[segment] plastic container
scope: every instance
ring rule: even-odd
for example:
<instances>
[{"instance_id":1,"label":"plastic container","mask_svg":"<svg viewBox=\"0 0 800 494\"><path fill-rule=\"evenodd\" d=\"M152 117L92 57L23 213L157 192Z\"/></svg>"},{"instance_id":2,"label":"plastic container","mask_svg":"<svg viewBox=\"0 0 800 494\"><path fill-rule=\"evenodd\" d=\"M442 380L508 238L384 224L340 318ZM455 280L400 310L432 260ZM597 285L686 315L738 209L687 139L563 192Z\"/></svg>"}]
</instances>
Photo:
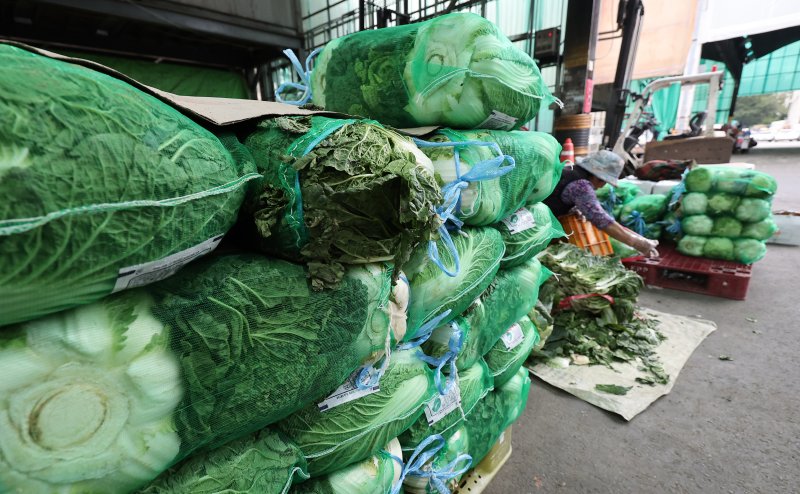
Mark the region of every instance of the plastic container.
<instances>
[{"instance_id":1,"label":"plastic container","mask_svg":"<svg viewBox=\"0 0 800 494\"><path fill-rule=\"evenodd\" d=\"M567 236L569 242L588 251L597 256L604 256L613 254L613 249L607 234L597 229L593 224L586 220L579 218L576 214L571 214L560 217L559 220Z\"/></svg>"},{"instance_id":2,"label":"plastic container","mask_svg":"<svg viewBox=\"0 0 800 494\"><path fill-rule=\"evenodd\" d=\"M674 250L674 246L662 244L658 249L662 257L657 258L633 258L623 259L622 263L628 268L638 273L643 278L646 285L695 293L737 300L745 300L751 276L751 266L733 262L685 256Z\"/></svg>"},{"instance_id":3,"label":"plastic container","mask_svg":"<svg viewBox=\"0 0 800 494\"><path fill-rule=\"evenodd\" d=\"M512 449L511 443L512 427L514 426L509 426L500 437L495 445L481 462L464 476L453 491L453 494L478 494L483 492L511 455Z\"/></svg>"}]
</instances>

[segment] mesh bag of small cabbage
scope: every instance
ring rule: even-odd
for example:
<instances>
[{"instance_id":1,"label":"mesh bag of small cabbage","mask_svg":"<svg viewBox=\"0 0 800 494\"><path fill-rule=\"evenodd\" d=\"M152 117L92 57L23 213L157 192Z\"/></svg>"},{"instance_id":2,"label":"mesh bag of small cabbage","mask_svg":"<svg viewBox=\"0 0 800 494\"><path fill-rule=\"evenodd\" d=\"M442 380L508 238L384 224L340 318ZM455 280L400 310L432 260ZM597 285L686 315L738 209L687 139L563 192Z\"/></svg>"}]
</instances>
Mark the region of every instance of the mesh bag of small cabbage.
<instances>
[{"instance_id":1,"label":"mesh bag of small cabbage","mask_svg":"<svg viewBox=\"0 0 800 494\"><path fill-rule=\"evenodd\" d=\"M507 129L518 128L536 116L540 108L554 101L534 61L510 42L491 22L480 16L468 13L454 13L418 23L375 30L362 31L338 38L327 44L317 59L310 80L314 103L328 110L369 117L396 127L413 127L429 125L440 125L458 128L490 128Z\"/></svg>"},{"instance_id":2,"label":"mesh bag of small cabbage","mask_svg":"<svg viewBox=\"0 0 800 494\"><path fill-rule=\"evenodd\" d=\"M16 47L0 44L0 151L0 273L0 327L99 300L114 291L143 285L169 276L188 261L213 249L235 221L249 181L260 178L249 162L237 162L216 137L169 106L119 80L84 67L40 56Z\"/></svg>"},{"instance_id":3,"label":"mesh bag of small cabbage","mask_svg":"<svg viewBox=\"0 0 800 494\"><path fill-rule=\"evenodd\" d=\"M638 234L648 238L657 239L661 237L661 225L656 222L660 221L666 212L668 198L665 195L657 194L638 196L623 206L620 215L620 223L629 228Z\"/></svg>"},{"instance_id":4,"label":"mesh bag of small cabbage","mask_svg":"<svg viewBox=\"0 0 800 494\"><path fill-rule=\"evenodd\" d=\"M521 367L530 354L535 345L539 342L540 338L537 329L527 315L512 325L501 337L484 357L495 381L495 387L501 387L512 378Z\"/></svg>"},{"instance_id":5,"label":"mesh bag of small cabbage","mask_svg":"<svg viewBox=\"0 0 800 494\"><path fill-rule=\"evenodd\" d=\"M433 162L437 180L444 190L454 187L461 191L455 215L467 224L479 226L492 224L504 219L525 205L537 186L543 186L540 181L555 184L560 176L559 155L561 147L553 137L545 133L529 131L517 131L509 132L486 130L460 131L442 129L428 141L417 141L418 146ZM504 166L499 155L504 155L506 162L514 166Z\"/></svg>"},{"instance_id":6,"label":"mesh bag of small cabbage","mask_svg":"<svg viewBox=\"0 0 800 494\"><path fill-rule=\"evenodd\" d=\"M619 182L617 187L607 184L594 192L603 207L608 213L618 217L622 206L629 203L642 194L641 189L635 184L627 182Z\"/></svg>"},{"instance_id":7,"label":"mesh bag of small cabbage","mask_svg":"<svg viewBox=\"0 0 800 494\"><path fill-rule=\"evenodd\" d=\"M380 356L389 342L391 269L374 264L349 268L338 290L314 291L307 280L307 272L301 266L256 255L217 256L192 264L175 276L150 287L123 292L94 303L7 328L0 333L0 373L5 377L0 392L0 490L31 493L61 491L123 493L145 484L182 458L241 438L325 396L364 363Z\"/></svg>"},{"instance_id":8,"label":"mesh bag of small cabbage","mask_svg":"<svg viewBox=\"0 0 800 494\"><path fill-rule=\"evenodd\" d=\"M429 240L440 223L432 211L442 200L429 159L417 149L410 140L373 122L352 120L339 120L315 116L310 117L283 117L262 120L243 142L252 153L259 171L264 177L262 187L247 200L245 208L248 215L250 241L270 255L308 263L315 287L335 286L344 271L342 265L392 260L400 270L416 244Z\"/></svg>"},{"instance_id":9,"label":"mesh bag of small cabbage","mask_svg":"<svg viewBox=\"0 0 800 494\"><path fill-rule=\"evenodd\" d=\"M505 246L505 254L501 262L501 269L508 269L524 263L546 248L553 239L564 237L565 233L560 223L555 217L547 205L543 203L528 203L525 207L521 208L494 226L501 233Z\"/></svg>"},{"instance_id":10,"label":"mesh bag of small cabbage","mask_svg":"<svg viewBox=\"0 0 800 494\"><path fill-rule=\"evenodd\" d=\"M351 383L346 383L320 402L309 405L276 424L276 428L299 446L308 464L308 472L313 477L325 475L373 456L390 440L409 428L424 412L425 406L436 393L432 370L417 356L418 348L394 351L391 355L388 367L378 384L353 393Z\"/></svg>"},{"instance_id":11,"label":"mesh bag of small cabbage","mask_svg":"<svg viewBox=\"0 0 800 494\"><path fill-rule=\"evenodd\" d=\"M437 326L447 323L466 310L473 301L487 288L494 278L504 253L504 246L500 232L490 227L464 228L459 234L453 234L454 251L458 257L454 257L450 249L443 249L432 259L428 245L419 247L404 270L410 285L408 313L408 330L404 340L408 341L424 335ZM450 276L441 269L440 265L450 272L457 272L456 276Z\"/></svg>"},{"instance_id":12,"label":"mesh bag of small cabbage","mask_svg":"<svg viewBox=\"0 0 800 494\"><path fill-rule=\"evenodd\" d=\"M758 198L768 198L774 195L777 189L777 181L770 175L759 171L733 167L716 166L712 167L698 167L690 171L685 178L687 192L723 192L738 196Z\"/></svg>"},{"instance_id":13,"label":"mesh bag of small cabbage","mask_svg":"<svg viewBox=\"0 0 800 494\"><path fill-rule=\"evenodd\" d=\"M458 317L448 324L435 329L430 338L422 347L426 354L436 358L442 358L450 349L449 344L453 331L461 331L461 347L456 358L456 366L460 371L469 368L491 349L506 331L517 321L527 314L536 305L540 287L552 273L534 258L520 266L500 271L486 290Z\"/></svg>"}]
</instances>

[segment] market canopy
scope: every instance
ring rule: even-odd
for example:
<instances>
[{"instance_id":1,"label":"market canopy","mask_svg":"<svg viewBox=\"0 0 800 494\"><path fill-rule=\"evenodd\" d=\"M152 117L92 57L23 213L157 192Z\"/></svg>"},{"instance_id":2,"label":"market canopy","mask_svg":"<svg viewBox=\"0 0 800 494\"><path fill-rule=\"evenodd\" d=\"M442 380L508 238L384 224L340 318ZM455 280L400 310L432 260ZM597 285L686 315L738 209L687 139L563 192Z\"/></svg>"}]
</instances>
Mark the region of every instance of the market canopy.
<instances>
[{"instance_id":1,"label":"market canopy","mask_svg":"<svg viewBox=\"0 0 800 494\"><path fill-rule=\"evenodd\" d=\"M702 47L702 58L720 61L724 63L735 79L740 81L744 64L754 59L759 58L796 41L800 40L800 26L793 26L777 30L751 35L745 35L727 39L704 43Z\"/></svg>"}]
</instances>

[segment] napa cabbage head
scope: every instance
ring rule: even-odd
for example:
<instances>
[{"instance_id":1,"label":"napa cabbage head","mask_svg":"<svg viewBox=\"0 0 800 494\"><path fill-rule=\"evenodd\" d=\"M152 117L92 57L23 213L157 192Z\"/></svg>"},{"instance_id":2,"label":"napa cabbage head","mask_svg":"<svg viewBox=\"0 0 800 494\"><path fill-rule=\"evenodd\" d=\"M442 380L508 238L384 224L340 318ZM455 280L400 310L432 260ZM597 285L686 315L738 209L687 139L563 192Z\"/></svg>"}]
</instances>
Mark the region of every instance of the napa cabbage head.
<instances>
[{"instance_id":1,"label":"napa cabbage head","mask_svg":"<svg viewBox=\"0 0 800 494\"><path fill-rule=\"evenodd\" d=\"M142 292L136 291L113 296L99 302L6 328L0 335L0 462L0 490L30 493L71 492L127 492L149 481L175 461L181 446L173 421L173 413L183 394L179 364L169 348L164 325L151 315L152 300Z\"/></svg>"}]
</instances>

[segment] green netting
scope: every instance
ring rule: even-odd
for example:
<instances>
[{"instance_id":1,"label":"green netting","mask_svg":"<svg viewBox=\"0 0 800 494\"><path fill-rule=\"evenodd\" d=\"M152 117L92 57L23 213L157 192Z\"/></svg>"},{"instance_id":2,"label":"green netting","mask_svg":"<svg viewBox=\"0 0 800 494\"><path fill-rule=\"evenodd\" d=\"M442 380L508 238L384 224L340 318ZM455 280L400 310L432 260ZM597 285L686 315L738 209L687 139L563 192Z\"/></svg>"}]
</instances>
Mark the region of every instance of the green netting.
<instances>
[{"instance_id":1,"label":"green netting","mask_svg":"<svg viewBox=\"0 0 800 494\"><path fill-rule=\"evenodd\" d=\"M707 214L711 216L728 215L733 215L735 212L740 202L741 198L735 195L723 192L717 192L709 195L707 207Z\"/></svg>"},{"instance_id":2,"label":"green netting","mask_svg":"<svg viewBox=\"0 0 800 494\"><path fill-rule=\"evenodd\" d=\"M464 427L468 435L468 454L472 457L473 465L478 465L497 441L501 435L521 414L526 406L531 383L527 368L522 367L517 372L506 384L496 389L479 402L466 417Z\"/></svg>"},{"instance_id":3,"label":"green netting","mask_svg":"<svg viewBox=\"0 0 800 494\"><path fill-rule=\"evenodd\" d=\"M735 260L734 246L733 242L730 238L716 237L708 237L708 238L703 248L703 257L714 259L719 259L731 261Z\"/></svg>"},{"instance_id":4,"label":"green netting","mask_svg":"<svg viewBox=\"0 0 800 494\"><path fill-rule=\"evenodd\" d=\"M391 269L371 264L348 269L339 290L313 291L302 266L257 255L243 254L211 258L193 263L173 277L147 288L121 292L98 302L9 327L0 333L0 469L0 492L127 492L151 480L172 464L193 453L214 448L264 427L323 397L368 360L380 356L389 339Z\"/></svg>"},{"instance_id":5,"label":"green netting","mask_svg":"<svg viewBox=\"0 0 800 494\"><path fill-rule=\"evenodd\" d=\"M703 236L689 235L685 235L678 243L677 248L678 252L689 256L702 257L706 242L707 242L707 237Z\"/></svg>"},{"instance_id":6,"label":"green netting","mask_svg":"<svg viewBox=\"0 0 800 494\"><path fill-rule=\"evenodd\" d=\"M390 440L409 428L423 412L426 405L436 392L432 372L416 355L417 349L392 352L389 367L381 379L378 391L323 411L316 403L306 407L278 423L276 427L299 445L308 463L308 471L312 477L328 474L374 455Z\"/></svg>"},{"instance_id":7,"label":"green netting","mask_svg":"<svg viewBox=\"0 0 800 494\"><path fill-rule=\"evenodd\" d=\"M559 156L561 147L553 137L545 133L530 131L518 131L508 132L487 130L461 131L443 129L429 140L435 142L459 142L472 141L496 143L503 153L514 158L516 165L513 170L497 178L469 182L468 187L462 191L457 216L469 225L489 225L505 218L524 205L532 194L535 186L546 176L545 182L557 183L560 172ZM472 145L459 148L460 165L457 173L453 147L422 147L423 152L432 160L438 183L443 186L452 182L459 183L459 176L465 175L478 163L493 159L496 155L490 147Z\"/></svg>"},{"instance_id":8,"label":"green netting","mask_svg":"<svg viewBox=\"0 0 800 494\"><path fill-rule=\"evenodd\" d=\"M341 276L343 263L359 263L393 260L400 269L417 243L428 240L439 224L431 210L442 201L430 161L408 139L375 123L314 117L283 117L262 120L244 142L254 156L258 169L264 176L264 184L245 207L251 217L251 242L269 254L308 263L316 287L335 285Z\"/></svg>"},{"instance_id":9,"label":"green netting","mask_svg":"<svg viewBox=\"0 0 800 494\"><path fill-rule=\"evenodd\" d=\"M513 323L520 319L534 307L537 301L540 287L552 273L534 258L524 264L514 268L498 272L491 284L466 310L456 321L460 326L463 322L467 330L456 363L458 369L467 369L488 352ZM450 326L441 326L433 332L429 341L424 344L423 348L427 354L437 357L444 355L447 351L451 330Z\"/></svg>"},{"instance_id":10,"label":"green netting","mask_svg":"<svg viewBox=\"0 0 800 494\"><path fill-rule=\"evenodd\" d=\"M534 61L510 42L491 22L480 16L468 13L454 13L418 23L350 34L328 43L320 54L312 73L313 103L329 110L370 117L396 127L412 127L428 125L442 125L457 128L518 128L536 116L541 106L547 107L553 100Z\"/></svg>"},{"instance_id":11,"label":"green netting","mask_svg":"<svg viewBox=\"0 0 800 494\"><path fill-rule=\"evenodd\" d=\"M698 167L689 172L685 180L687 191L692 192L725 192L733 195L760 198L767 198L773 196L777 189L777 182L774 177L762 172L734 167Z\"/></svg>"},{"instance_id":12,"label":"green netting","mask_svg":"<svg viewBox=\"0 0 800 494\"><path fill-rule=\"evenodd\" d=\"M501 387L516 374L540 339L538 332L530 318L526 315L514 324L501 337L484 357L487 364L495 381L495 387Z\"/></svg>"},{"instance_id":13,"label":"green netting","mask_svg":"<svg viewBox=\"0 0 800 494\"><path fill-rule=\"evenodd\" d=\"M641 189L634 183L620 181L616 187L607 184L594 192L606 211L611 214L616 209L629 203L642 194ZM619 214L614 215L619 217Z\"/></svg>"},{"instance_id":14,"label":"green netting","mask_svg":"<svg viewBox=\"0 0 800 494\"><path fill-rule=\"evenodd\" d=\"M738 262L745 264L751 264L760 260L766 255L767 248L764 242L758 240L745 238L734 240L734 256Z\"/></svg>"},{"instance_id":15,"label":"green netting","mask_svg":"<svg viewBox=\"0 0 800 494\"><path fill-rule=\"evenodd\" d=\"M391 491L392 487L399 481L403 465L391 457L402 458L402 451L398 439L392 439L385 448L363 461L350 465L325 476L315 478L293 487L291 491L292 494L385 494Z\"/></svg>"},{"instance_id":16,"label":"green netting","mask_svg":"<svg viewBox=\"0 0 800 494\"><path fill-rule=\"evenodd\" d=\"M463 422L464 416L470 412L480 400L484 398L494 387L492 374L483 359L479 359L475 364L458 373L458 388L453 388L451 392L444 396L436 394L427 405L424 414L406 431L399 438L404 451L414 450L419 444L432 434L448 435L449 431L457 427ZM455 402L450 393L458 392L460 399L460 405L455 407L447 407L448 404ZM441 417L440 409L451 410Z\"/></svg>"},{"instance_id":17,"label":"green netting","mask_svg":"<svg viewBox=\"0 0 800 494\"><path fill-rule=\"evenodd\" d=\"M247 99L249 95L246 80L242 71L227 70L205 67L185 65L167 62L155 62L131 58L82 52L66 51L59 51L62 55L94 61L118 71L130 77L143 84L179 95Z\"/></svg>"},{"instance_id":18,"label":"green netting","mask_svg":"<svg viewBox=\"0 0 800 494\"><path fill-rule=\"evenodd\" d=\"M701 215L706 214L708 203L708 196L704 193L696 192L692 192L683 196L681 202L681 212L684 216Z\"/></svg>"},{"instance_id":19,"label":"green netting","mask_svg":"<svg viewBox=\"0 0 800 494\"><path fill-rule=\"evenodd\" d=\"M771 214L771 202L768 200L752 198L743 198L736 209L735 215L738 220L744 223L755 223L767 219Z\"/></svg>"},{"instance_id":20,"label":"green netting","mask_svg":"<svg viewBox=\"0 0 800 494\"><path fill-rule=\"evenodd\" d=\"M418 249L405 271L410 283L410 296L408 312L408 329L405 340L412 340L422 325L450 309L450 315L441 321L442 325L449 322L462 312L487 288L494 278L504 253L504 246L501 235L497 230L487 227L464 228L462 234L454 235L453 239L460 262L460 270L454 278L446 274L428 258L427 246ZM449 250L440 249L441 262L452 271L455 265Z\"/></svg>"},{"instance_id":21,"label":"green netting","mask_svg":"<svg viewBox=\"0 0 800 494\"><path fill-rule=\"evenodd\" d=\"M736 238L740 236L742 231L742 223L735 218L727 217L718 217L713 220L713 226L711 232L711 236L731 238Z\"/></svg>"},{"instance_id":22,"label":"green netting","mask_svg":"<svg viewBox=\"0 0 800 494\"><path fill-rule=\"evenodd\" d=\"M528 203L525 207L520 209L494 226L501 233L505 246L505 254L501 263L501 268L506 269L514 267L524 263L547 247L553 239L566 236L563 228L545 203Z\"/></svg>"},{"instance_id":23,"label":"green netting","mask_svg":"<svg viewBox=\"0 0 800 494\"><path fill-rule=\"evenodd\" d=\"M770 218L758 222L744 225L742 231L742 237L744 237L752 239L765 241L769 239L777 232L778 228L775 222Z\"/></svg>"},{"instance_id":24,"label":"green netting","mask_svg":"<svg viewBox=\"0 0 800 494\"><path fill-rule=\"evenodd\" d=\"M634 212L638 212L646 223L654 223L662 218L666 211L668 200L667 196L660 194L647 195L637 196L623 206L620 216L620 221L627 226L634 220L633 216Z\"/></svg>"},{"instance_id":25,"label":"green netting","mask_svg":"<svg viewBox=\"0 0 800 494\"><path fill-rule=\"evenodd\" d=\"M691 236L710 236L714 226L714 220L708 216L704 215L696 215L694 216L688 216L682 219L681 226L684 234Z\"/></svg>"},{"instance_id":26,"label":"green netting","mask_svg":"<svg viewBox=\"0 0 800 494\"><path fill-rule=\"evenodd\" d=\"M549 173L543 174L535 184L531 193L528 197L526 202L529 204L535 204L543 201L552 194L559 182L566 163L566 162L558 162L554 163L552 175Z\"/></svg>"},{"instance_id":27,"label":"green netting","mask_svg":"<svg viewBox=\"0 0 800 494\"><path fill-rule=\"evenodd\" d=\"M469 437L466 429L462 424L457 427L447 432L444 447L428 462L424 468L429 468L433 471L440 471L444 470L454 462L460 460L456 465L463 465L463 458L459 459L460 455L468 454L469 444ZM431 482L429 478L420 476L414 476L408 475L404 481L403 486L405 494L442 494ZM457 485L460 479L460 475L445 482L447 488L452 492L457 492ZM406 451L406 460L413 451ZM475 462L470 462L470 465L475 466Z\"/></svg>"},{"instance_id":28,"label":"green netting","mask_svg":"<svg viewBox=\"0 0 800 494\"><path fill-rule=\"evenodd\" d=\"M169 106L119 80L74 64L53 60L9 45L0 46L0 183L0 326L30 319L91 302L116 291L153 282L173 274L184 263L213 249L235 220L249 181L259 178L251 163L237 163L216 137Z\"/></svg>"},{"instance_id":29,"label":"green netting","mask_svg":"<svg viewBox=\"0 0 800 494\"><path fill-rule=\"evenodd\" d=\"M298 447L280 435L266 428L248 437L224 445L208 453L195 455L162 475L138 493L141 494L207 494L227 492L251 492L284 494L289 491L293 481L301 480L309 477L305 471L306 463Z\"/></svg>"}]
</instances>

